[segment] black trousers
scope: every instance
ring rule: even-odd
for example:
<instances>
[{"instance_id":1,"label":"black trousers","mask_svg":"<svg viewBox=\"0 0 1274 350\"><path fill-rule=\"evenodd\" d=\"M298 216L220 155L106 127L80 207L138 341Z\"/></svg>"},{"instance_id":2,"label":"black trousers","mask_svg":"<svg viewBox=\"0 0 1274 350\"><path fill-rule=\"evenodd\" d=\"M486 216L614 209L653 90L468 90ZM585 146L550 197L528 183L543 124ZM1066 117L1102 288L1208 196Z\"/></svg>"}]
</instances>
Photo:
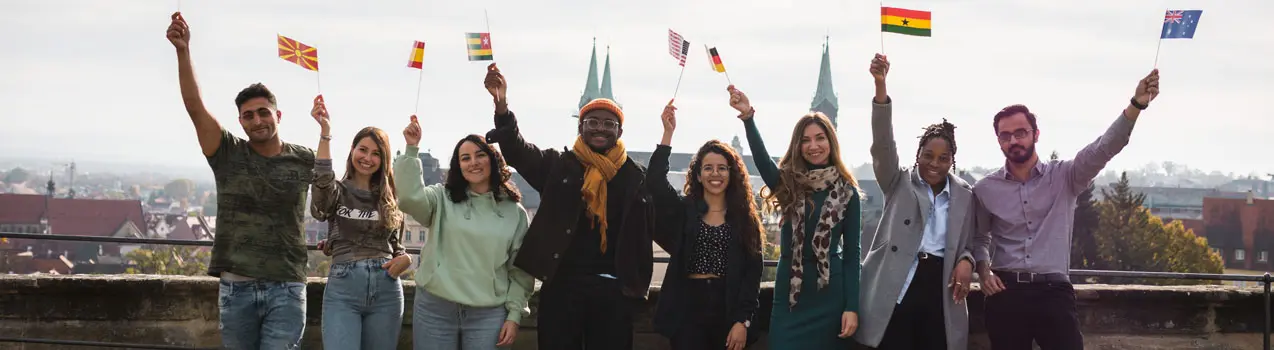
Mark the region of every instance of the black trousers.
<instances>
[{"instance_id":1,"label":"black trousers","mask_svg":"<svg viewBox=\"0 0 1274 350\"><path fill-rule=\"evenodd\" d=\"M725 283L724 279L690 279L685 288L689 308L683 310L686 314L685 320L681 329L670 339L671 349L680 350L725 349L726 340L729 332L733 326L726 314Z\"/></svg>"},{"instance_id":2,"label":"black trousers","mask_svg":"<svg viewBox=\"0 0 1274 350\"><path fill-rule=\"evenodd\" d=\"M877 349L900 350L914 349L921 350L947 350L947 344L943 294L946 283L943 279L943 258L922 253L915 274L901 301L895 308L881 342Z\"/></svg>"},{"instance_id":3,"label":"black trousers","mask_svg":"<svg viewBox=\"0 0 1274 350\"><path fill-rule=\"evenodd\" d=\"M1010 276L1000 276L1007 290L985 298L985 324L993 350L1031 350L1033 340L1042 350L1061 350L1084 349L1083 336L1079 326L1073 286L1066 281L1019 283Z\"/></svg>"},{"instance_id":4,"label":"black trousers","mask_svg":"<svg viewBox=\"0 0 1274 350\"><path fill-rule=\"evenodd\" d=\"M538 349L571 350L631 350L633 346L633 316L636 300L623 295L619 281L595 275L559 275L549 284L542 287L538 312Z\"/></svg>"}]
</instances>

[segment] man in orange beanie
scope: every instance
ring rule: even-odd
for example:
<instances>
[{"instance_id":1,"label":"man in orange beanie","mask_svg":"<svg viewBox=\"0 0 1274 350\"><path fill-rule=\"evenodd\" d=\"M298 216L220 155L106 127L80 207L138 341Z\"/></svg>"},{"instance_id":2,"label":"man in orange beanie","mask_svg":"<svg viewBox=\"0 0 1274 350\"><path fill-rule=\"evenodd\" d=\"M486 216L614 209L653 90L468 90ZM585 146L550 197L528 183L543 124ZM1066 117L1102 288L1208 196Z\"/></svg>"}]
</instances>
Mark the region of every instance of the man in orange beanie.
<instances>
[{"instance_id":1,"label":"man in orange beanie","mask_svg":"<svg viewBox=\"0 0 1274 350\"><path fill-rule=\"evenodd\" d=\"M654 233L654 206L644 185L645 167L628 157L621 140L624 113L615 102L608 99L594 99L581 108L576 140L570 150L541 149L523 139L513 113L508 109L505 79L495 64L490 64L484 84L495 100L495 128L487 134L488 142L499 144L506 160L541 196L540 208L529 227L514 264L544 282L540 296L538 343L539 349L614 349L619 350L632 349L634 307L647 297L653 270L652 237Z\"/></svg>"}]
</instances>

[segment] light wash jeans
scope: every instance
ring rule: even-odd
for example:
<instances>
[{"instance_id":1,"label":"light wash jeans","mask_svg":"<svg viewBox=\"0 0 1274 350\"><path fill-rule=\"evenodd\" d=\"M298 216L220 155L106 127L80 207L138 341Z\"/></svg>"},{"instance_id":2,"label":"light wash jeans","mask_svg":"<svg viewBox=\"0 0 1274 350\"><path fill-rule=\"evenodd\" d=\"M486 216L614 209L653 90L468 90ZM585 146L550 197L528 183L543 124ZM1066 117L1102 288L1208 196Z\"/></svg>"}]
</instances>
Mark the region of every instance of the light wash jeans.
<instances>
[{"instance_id":1,"label":"light wash jeans","mask_svg":"<svg viewBox=\"0 0 1274 350\"><path fill-rule=\"evenodd\" d=\"M219 326L223 348L239 350L254 349L297 349L305 328L306 302L306 287L304 283L296 282L280 282L260 280L248 281L228 281L223 279L220 283L218 304L220 317Z\"/></svg>"},{"instance_id":2,"label":"light wash jeans","mask_svg":"<svg viewBox=\"0 0 1274 350\"><path fill-rule=\"evenodd\" d=\"M322 326L323 347L328 350L363 349L370 350L397 349L400 332L403 326L404 298L400 279L391 276L381 266L389 260L381 258L361 260L332 264L323 297Z\"/></svg>"},{"instance_id":3,"label":"light wash jeans","mask_svg":"<svg viewBox=\"0 0 1274 350\"><path fill-rule=\"evenodd\" d=\"M500 331L507 317L507 310L502 306L479 308L458 304L430 294L418 285L414 303L413 328L413 349L418 350L488 350L497 349Z\"/></svg>"}]
</instances>

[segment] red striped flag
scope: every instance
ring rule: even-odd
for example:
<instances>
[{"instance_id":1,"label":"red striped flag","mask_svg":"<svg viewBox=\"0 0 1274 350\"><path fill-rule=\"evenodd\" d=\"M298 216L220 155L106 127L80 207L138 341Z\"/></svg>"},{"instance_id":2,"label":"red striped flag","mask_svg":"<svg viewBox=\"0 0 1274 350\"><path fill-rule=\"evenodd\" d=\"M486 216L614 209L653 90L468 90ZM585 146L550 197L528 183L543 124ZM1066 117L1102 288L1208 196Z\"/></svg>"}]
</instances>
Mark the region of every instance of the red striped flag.
<instances>
[{"instance_id":1,"label":"red striped flag","mask_svg":"<svg viewBox=\"0 0 1274 350\"><path fill-rule=\"evenodd\" d=\"M689 42L685 40L682 36L669 29L669 52L673 58L679 60L679 65L684 66L689 52Z\"/></svg>"}]
</instances>

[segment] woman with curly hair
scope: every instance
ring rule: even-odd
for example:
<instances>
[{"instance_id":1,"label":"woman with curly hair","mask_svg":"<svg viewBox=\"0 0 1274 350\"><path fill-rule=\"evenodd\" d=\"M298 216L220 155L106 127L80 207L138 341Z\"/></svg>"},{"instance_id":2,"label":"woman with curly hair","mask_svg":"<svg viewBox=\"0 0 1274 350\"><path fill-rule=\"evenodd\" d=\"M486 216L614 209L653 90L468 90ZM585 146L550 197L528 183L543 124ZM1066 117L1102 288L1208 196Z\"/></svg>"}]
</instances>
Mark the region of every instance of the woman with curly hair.
<instances>
[{"instance_id":1,"label":"woman with curly hair","mask_svg":"<svg viewBox=\"0 0 1274 350\"><path fill-rule=\"evenodd\" d=\"M529 313L528 299L532 291L534 278L513 264L528 226L528 215L520 203L521 195L511 181L511 173L499 152L478 135L468 135L455 144L445 184L424 186L417 145L421 138L421 127L413 115L412 123L403 131L408 145L405 152L395 161L394 168L400 174L397 183L401 196L399 204L403 211L428 227L428 236L415 277L416 287L413 322L413 343L415 349L465 350L484 350L511 346L515 339L521 319Z\"/></svg>"},{"instance_id":2,"label":"woman with curly hair","mask_svg":"<svg viewBox=\"0 0 1274 350\"><path fill-rule=\"evenodd\" d=\"M754 335L748 330L757 307L762 265L761 251L764 233L752 192L747 169L738 153L726 144L717 140L708 141L699 150L690 164L682 196L667 180L671 138L676 126L675 109L671 102L665 108L662 116L664 131L663 138L650 159L646 184L659 211L656 232L661 235L659 242L671 257L664 279L653 323L657 331L671 340L672 350L719 349L742 350Z\"/></svg>"},{"instance_id":3,"label":"woman with curly hair","mask_svg":"<svg viewBox=\"0 0 1274 350\"><path fill-rule=\"evenodd\" d=\"M769 341L771 349L839 349L847 347L858 325L859 295L861 206L858 183L841 159L837 134L829 119L820 112L809 113L798 119L792 132L788 148L778 164L771 159L753 118L755 112L746 95L732 85L727 88L730 93L730 105L739 112L738 118L744 121L749 145L760 174L766 185L762 192L767 208L781 213L780 256L774 292Z\"/></svg>"}]
</instances>

